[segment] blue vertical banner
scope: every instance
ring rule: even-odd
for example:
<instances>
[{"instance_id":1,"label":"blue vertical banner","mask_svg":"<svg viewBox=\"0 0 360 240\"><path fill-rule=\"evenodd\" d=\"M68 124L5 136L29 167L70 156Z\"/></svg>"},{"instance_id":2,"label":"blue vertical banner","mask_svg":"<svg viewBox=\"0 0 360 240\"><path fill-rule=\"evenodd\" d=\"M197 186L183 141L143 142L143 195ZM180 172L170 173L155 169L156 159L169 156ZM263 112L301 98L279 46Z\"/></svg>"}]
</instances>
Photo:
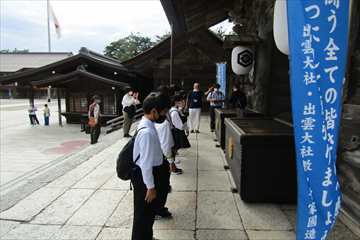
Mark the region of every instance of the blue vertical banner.
<instances>
[{"instance_id":1,"label":"blue vertical banner","mask_svg":"<svg viewBox=\"0 0 360 240\"><path fill-rule=\"evenodd\" d=\"M216 63L217 68L217 72L216 79L217 77L217 82L221 87L220 86L220 90L226 97L226 63Z\"/></svg>"},{"instance_id":2,"label":"blue vertical banner","mask_svg":"<svg viewBox=\"0 0 360 240\"><path fill-rule=\"evenodd\" d=\"M341 204L341 194L336 172L336 163L340 121L341 117L342 93L347 59L348 41L349 0L292 0L287 2L288 27L289 33L292 106L295 135L298 179L297 237L298 240L309 239L325 240L336 220Z\"/></svg>"}]
</instances>

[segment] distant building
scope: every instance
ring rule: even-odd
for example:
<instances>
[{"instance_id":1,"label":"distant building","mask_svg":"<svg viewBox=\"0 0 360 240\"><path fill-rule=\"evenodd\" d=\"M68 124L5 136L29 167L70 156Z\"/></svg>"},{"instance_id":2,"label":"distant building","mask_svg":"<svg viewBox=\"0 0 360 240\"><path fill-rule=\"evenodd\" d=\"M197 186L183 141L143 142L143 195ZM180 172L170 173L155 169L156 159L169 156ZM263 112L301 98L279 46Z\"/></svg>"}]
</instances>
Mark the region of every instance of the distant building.
<instances>
[{"instance_id":1,"label":"distant building","mask_svg":"<svg viewBox=\"0 0 360 240\"><path fill-rule=\"evenodd\" d=\"M74 55L70 52L50 52L52 53L44 52L16 52L14 53L0 53L0 76L7 76L16 73L21 72L26 70L40 67L62 60ZM28 98L27 90L20 86L19 87L16 82L11 84L3 85L0 82L0 98ZM35 93L35 97L45 97L47 93L46 89L38 89Z\"/></svg>"},{"instance_id":2,"label":"distant building","mask_svg":"<svg viewBox=\"0 0 360 240\"><path fill-rule=\"evenodd\" d=\"M122 112L121 100L126 88L131 87L139 91L141 99L145 97L152 88L152 80L145 77L127 68L117 60L92 51L84 47L78 53L45 65L21 71L17 71L11 74L0 76L0 84L8 85L17 83L16 89L22 87L25 91L31 104L36 96L36 91L50 87L54 89L53 93L60 103L61 101L60 97L65 99L66 106L65 111L59 110L66 118L68 123L78 123L87 118L88 107L90 106L92 96L96 94L101 98L101 109L102 119L104 122L108 120L119 116Z\"/></svg>"}]
</instances>

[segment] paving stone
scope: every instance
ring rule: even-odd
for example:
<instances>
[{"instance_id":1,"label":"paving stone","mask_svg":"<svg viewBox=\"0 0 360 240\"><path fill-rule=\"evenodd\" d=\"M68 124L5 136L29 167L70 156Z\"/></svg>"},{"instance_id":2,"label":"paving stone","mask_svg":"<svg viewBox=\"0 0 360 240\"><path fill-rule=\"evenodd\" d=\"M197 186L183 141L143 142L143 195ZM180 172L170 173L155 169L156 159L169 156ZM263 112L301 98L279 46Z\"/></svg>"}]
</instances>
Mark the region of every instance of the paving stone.
<instances>
[{"instance_id":1,"label":"paving stone","mask_svg":"<svg viewBox=\"0 0 360 240\"><path fill-rule=\"evenodd\" d=\"M197 224L197 228L204 229L236 229L243 230L243 228L240 217L236 209L235 201L231 192L198 192L198 201Z\"/></svg>"},{"instance_id":2,"label":"paving stone","mask_svg":"<svg viewBox=\"0 0 360 240\"><path fill-rule=\"evenodd\" d=\"M236 201L244 226L246 230L271 230L275 231L277 230L281 231L294 230L284 213L280 209L277 205L269 204L248 204L243 202L238 194L234 194Z\"/></svg>"},{"instance_id":3,"label":"paving stone","mask_svg":"<svg viewBox=\"0 0 360 240\"><path fill-rule=\"evenodd\" d=\"M16 227L21 223L17 222L11 221L0 220L0 240L1 238L1 237Z\"/></svg>"},{"instance_id":4,"label":"paving stone","mask_svg":"<svg viewBox=\"0 0 360 240\"><path fill-rule=\"evenodd\" d=\"M196 235L198 240L242 240L246 240L248 239L245 232L240 230L200 230L202 229L198 230L197 231Z\"/></svg>"},{"instance_id":5,"label":"paving stone","mask_svg":"<svg viewBox=\"0 0 360 240\"><path fill-rule=\"evenodd\" d=\"M224 171L224 164L222 159L221 158L220 153L216 150L214 153L213 151L209 152L205 151L207 150L205 149L209 147L205 147L204 146L205 150L199 151L198 160L198 169L201 171L211 170Z\"/></svg>"},{"instance_id":6,"label":"paving stone","mask_svg":"<svg viewBox=\"0 0 360 240\"><path fill-rule=\"evenodd\" d=\"M70 171L64 175L58 178L47 185L47 187L51 188L66 187L70 187L79 181L85 176L95 169L94 167L89 164L89 162L85 162L80 165L74 169Z\"/></svg>"},{"instance_id":7,"label":"paving stone","mask_svg":"<svg viewBox=\"0 0 360 240\"><path fill-rule=\"evenodd\" d=\"M35 218L31 223L46 224L64 224L73 214L90 196L93 192L93 190L83 189L70 189L63 195L55 201Z\"/></svg>"},{"instance_id":8,"label":"paving stone","mask_svg":"<svg viewBox=\"0 0 360 240\"><path fill-rule=\"evenodd\" d=\"M9 219L23 221L28 221L38 214L41 210L47 206L58 197L67 190L63 188L41 188L33 193L29 196L15 205L15 206L6 211L0 213L0 217L3 219Z\"/></svg>"},{"instance_id":9,"label":"paving stone","mask_svg":"<svg viewBox=\"0 0 360 240\"><path fill-rule=\"evenodd\" d=\"M124 196L126 192L109 190L98 190L91 197L70 219L67 223L69 225L82 225L99 226L103 226L118 204L119 202Z\"/></svg>"},{"instance_id":10,"label":"paving stone","mask_svg":"<svg viewBox=\"0 0 360 240\"><path fill-rule=\"evenodd\" d=\"M180 175L178 175L172 174L171 176L170 183L172 187L172 191L176 192L187 191L196 191L196 172L193 170L184 170L184 173Z\"/></svg>"},{"instance_id":11,"label":"paving stone","mask_svg":"<svg viewBox=\"0 0 360 240\"><path fill-rule=\"evenodd\" d=\"M98 168L85 177L83 179L73 186L73 188L87 188L96 189L100 187L114 174L115 170L116 169L106 169Z\"/></svg>"},{"instance_id":12,"label":"paving stone","mask_svg":"<svg viewBox=\"0 0 360 240\"><path fill-rule=\"evenodd\" d=\"M177 159L181 162L178 164L177 165L178 167L184 170L184 172L190 171L193 172L196 170L196 154L194 153L189 153L186 155L181 155L176 158Z\"/></svg>"},{"instance_id":13,"label":"paving stone","mask_svg":"<svg viewBox=\"0 0 360 240\"><path fill-rule=\"evenodd\" d=\"M51 240L94 240L97 236L101 230L101 227L85 226L69 226L65 225L65 226L58 230L51 238Z\"/></svg>"},{"instance_id":14,"label":"paving stone","mask_svg":"<svg viewBox=\"0 0 360 240\"><path fill-rule=\"evenodd\" d=\"M20 224L18 227L12 230L5 235L0 239L5 240L48 240L60 227L61 226L55 225L40 225L24 224Z\"/></svg>"},{"instance_id":15,"label":"paving stone","mask_svg":"<svg viewBox=\"0 0 360 240\"><path fill-rule=\"evenodd\" d=\"M198 188L199 191L225 191L230 192L231 188L231 186L227 173L224 171L199 171L198 180L199 185Z\"/></svg>"},{"instance_id":16,"label":"paving stone","mask_svg":"<svg viewBox=\"0 0 360 240\"><path fill-rule=\"evenodd\" d=\"M97 238L95 239L98 240L130 240L131 238L131 229L121 228L103 228L101 232Z\"/></svg>"},{"instance_id":17,"label":"paving stone","mask_svg":"<svg viewBox=\"0 0 360 240\"><path fill-rule=\"evenodd\" d=\"M124 181L118 178L117 174L114 174L102 187L101 185L101 189L102 189L121 190L126 191L130 190L130 181Z\"/></svg>"},{"instance_id":18,"label":"paving stone","mask_svg":"<svg viewBox=\"0 0 360 240\"><path fill-rule=\"evenodd\" d=\"M248 230L247 233L249 237L249 240L295 240L296 237L294 232L290 231L260 231Z\"/></svg>"},{"instance_id":19,"label":"paving stone","mask_svg":"<svg viewBox=\"0 0 360 240\"><path fill-rule=\"evenodd\" d=\"M176 230L154 230L154 237L159 239L176 240L193 240L194 238L194 231Z\"/></svg>"},{"instance_id":20,"label":"paving stone","mask_svg":"<svg viewBox=\"0 0 360 240\"><path fill-rule=\"evenodd\" d=\"M133 193L134 192L130 191L126 193L125 197L121 200L119 204L113 213L107 221L105 225L105 226L117 228L116 227L126 228L130 228L132 227L133 215Z\"/></svg>"},{"instance_id":21,"label":"paving stone","mask_svg":"<svg viewBox=\"0 0 360 240\"><path fill-rule=\"evenodd\" d=\"M172 219L156 221L155 220L154 229L163 229L180 230L178 229L185 230L195 230L195 218L196 200L196 196L195 192L174 192L169 194L166 206L173 215Z\"/></svg>"}]
</instances>

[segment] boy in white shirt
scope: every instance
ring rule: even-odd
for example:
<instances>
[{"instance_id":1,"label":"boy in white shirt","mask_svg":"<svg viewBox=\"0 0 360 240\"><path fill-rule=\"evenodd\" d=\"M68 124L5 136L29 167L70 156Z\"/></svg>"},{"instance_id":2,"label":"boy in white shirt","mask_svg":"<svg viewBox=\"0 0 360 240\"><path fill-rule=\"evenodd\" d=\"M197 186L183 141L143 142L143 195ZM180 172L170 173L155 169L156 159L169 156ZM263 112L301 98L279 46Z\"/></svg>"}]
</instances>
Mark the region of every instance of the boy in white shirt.
<instances>
[{"instance_id":1,"label":"boy in white shirt","mask_svg":"<svg viewBox=\"0 0 360 240\"><path fill-rule=\"evenodd\" d=\"M164 159L158 135L154 123L161 123L165 121L168 108L164 103L163 98L158 94L150 94L144 101L143 105L144 115L138 126L138 133L134 142L133 159L138 159L135 163L138 167L131 178L134 189L134 214L132 234L132 240L153 240L153 231L152 229L155 217L155 212L158 207L166 199L169 188L169 181L168 174L170 170L168 162Z\"/></svg>"}]
</instances>

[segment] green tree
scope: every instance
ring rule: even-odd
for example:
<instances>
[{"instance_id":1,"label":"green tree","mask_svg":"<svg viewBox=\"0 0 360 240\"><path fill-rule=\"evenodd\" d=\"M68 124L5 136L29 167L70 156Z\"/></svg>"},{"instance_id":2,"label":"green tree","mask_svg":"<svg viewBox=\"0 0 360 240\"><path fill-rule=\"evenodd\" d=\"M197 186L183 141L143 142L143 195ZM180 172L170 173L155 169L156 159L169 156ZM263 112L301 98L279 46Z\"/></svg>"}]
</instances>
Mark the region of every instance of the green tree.
<instances>
[{"instance_id":1,"label":"green tree","mask_svg":"<svg viewBox=\"0 0 360 240\"><path fill-rule=\"evenodd\" d=\"M112 42L107 46L105 47L104 54L107 56L115 58L121 61L124 61L129 59L145 51L150 48L154 45L154 42L149 37L143 36L139 33L132 33L128 36L120 39L116 41Z\"/></svg>"}]
</instances>

